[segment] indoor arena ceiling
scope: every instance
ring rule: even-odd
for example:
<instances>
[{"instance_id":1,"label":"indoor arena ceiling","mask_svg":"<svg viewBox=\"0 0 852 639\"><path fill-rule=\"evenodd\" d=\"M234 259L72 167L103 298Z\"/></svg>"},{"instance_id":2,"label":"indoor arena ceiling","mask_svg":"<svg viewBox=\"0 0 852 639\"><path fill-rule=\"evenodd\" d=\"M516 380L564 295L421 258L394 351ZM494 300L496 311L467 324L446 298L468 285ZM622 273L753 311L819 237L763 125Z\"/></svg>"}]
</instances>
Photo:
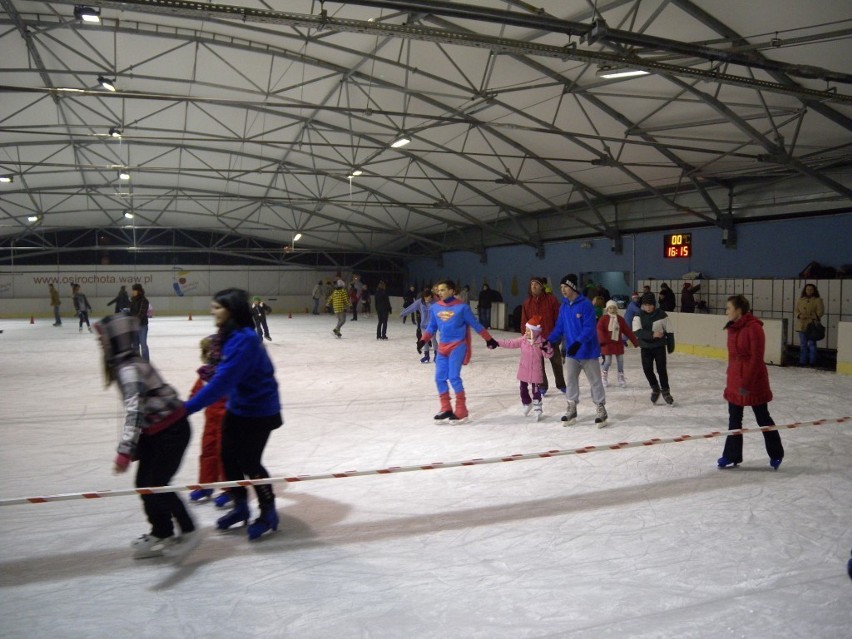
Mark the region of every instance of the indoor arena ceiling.
<instances>
[{"instance_id":1,"label":"indoor arena ceiling","mask_svg":"<svg viewBox=\"0 0 852 639\"><path fill-rule=\"evenodd\" d=\"M0 176L12 179L0 185L0 260L22 250L62 252L57 237L96 230L113 243L138 250L261 252L284 262L301 253L345 253L401 257L518 243L540 248L549 240L604 235L616 244L623 233L675 224L713 224L728 230L740 219L844 210L852 204L852 5L847 1L747 0L471 0L467 2L248 0L223 5L177 0L114 0L80 5L67 1L0 0ZM621 78L601 77L614 70L645 73ZM85 22L84 13L99 13L99 22Z\"/></svg>"}]
</instances>

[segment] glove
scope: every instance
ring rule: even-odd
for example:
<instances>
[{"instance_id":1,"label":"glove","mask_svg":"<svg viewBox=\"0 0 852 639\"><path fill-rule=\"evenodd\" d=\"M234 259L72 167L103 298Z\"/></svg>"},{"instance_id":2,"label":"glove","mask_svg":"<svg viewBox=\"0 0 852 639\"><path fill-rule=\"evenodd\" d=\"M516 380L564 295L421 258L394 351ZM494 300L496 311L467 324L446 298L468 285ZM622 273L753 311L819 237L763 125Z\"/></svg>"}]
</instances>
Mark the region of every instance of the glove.
<instances>
[{"instance_id":1,"label":"glove","mask_svg":"<svg viewBox=\"0 0 852 639\"><path fill-rule=\"evenodd\" d=\"M568 356L574 356L579 350L581 346L580 342L576 341L569 346L568 346L566 351Z\"/></svg>"},{"instance_id":2,"label":"glove","mask_svg":"<svg viewBox=\"0 0 852 639\"><path fill-rule=\"evenodd\" d=\"M500 344L493 338L489 338L486 342L488 348L492 350L498 348Z\"/></svg>"},{"instance_id":3,"label":"glove","mask_svg":"<svg viewBox=\"0 0 852 639\"><path fill-rule=\"evenodd\" d=\"M417 341L417 348L418 352L420 352L425 344L425 341L421 339Z\"/></svg>"}]
</instances>

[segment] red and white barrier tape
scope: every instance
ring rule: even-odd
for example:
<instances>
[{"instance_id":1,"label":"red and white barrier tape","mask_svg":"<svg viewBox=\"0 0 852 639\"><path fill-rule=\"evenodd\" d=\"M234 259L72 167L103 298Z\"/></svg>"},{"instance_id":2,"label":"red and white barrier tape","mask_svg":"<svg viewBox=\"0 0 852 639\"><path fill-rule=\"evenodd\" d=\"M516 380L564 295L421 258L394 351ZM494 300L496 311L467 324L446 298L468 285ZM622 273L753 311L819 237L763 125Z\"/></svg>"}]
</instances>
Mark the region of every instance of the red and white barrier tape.
<instances>
[{"instance_id":1,"label":"red and white barrier tape","mask_svg":"<svg viewBox=\"0 0 852 639\"><path fill-rule=\"evenodd\" d=\"M59 494L44 496L0 499L0 506L99 498L174 492L201 489L211 489L279 483L290 483L371 475L382 475L416 471L431 470L548 458L638 447L643 447L733 435L761 433L771 431L846 422L852 420L850 416L840 418L826 419L781 425L725 431L715 431L698 435L683 435L671 438L660 438L598 446L587 446L580 448L486 458L478 458L462 461L442 462L359 471L355 470L341 472L285 477L275 477L251 480L231 481L198 484L151 487Z\"/></svg>"}]
</instances>

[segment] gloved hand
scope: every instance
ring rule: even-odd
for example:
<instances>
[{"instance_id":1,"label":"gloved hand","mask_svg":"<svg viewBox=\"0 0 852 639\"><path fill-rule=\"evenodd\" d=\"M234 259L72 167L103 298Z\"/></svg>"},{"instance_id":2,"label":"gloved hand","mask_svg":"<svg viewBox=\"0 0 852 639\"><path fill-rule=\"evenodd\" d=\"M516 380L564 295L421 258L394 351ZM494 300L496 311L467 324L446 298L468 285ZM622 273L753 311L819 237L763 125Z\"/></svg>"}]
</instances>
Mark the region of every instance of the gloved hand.
<instances>
[{"instance_id":1,"label":"gloved hand","mask_svg":"<svg viewBox=\"0 0 852 639\"><path fill-rule=\"evenodd\" d=\"M568 356L574 356L579 350L581 346L581 342L575 341L567 347L566 351Z\"/></svg>"},{"instance_id":2,"label":"gloved hand","mask_svg":"<svg viewBox=\"0 0 852 639\"><path fill-rule=\"evenodd\" d=\"M488 348L492 350L498 348L500 344L493 338L489 338L486 342Z\"/></svg>"},{"instance_id":3,"label":"gloved hand","mask_svg":"<svg viewBox=\"0 0 852 639\"><path fill-rule=\"evenodd\" d=\"M424 345L425 345L425 341L421 339L417 341L417 347L418 353L422 350Z\"/></svg>"}]
</instances>

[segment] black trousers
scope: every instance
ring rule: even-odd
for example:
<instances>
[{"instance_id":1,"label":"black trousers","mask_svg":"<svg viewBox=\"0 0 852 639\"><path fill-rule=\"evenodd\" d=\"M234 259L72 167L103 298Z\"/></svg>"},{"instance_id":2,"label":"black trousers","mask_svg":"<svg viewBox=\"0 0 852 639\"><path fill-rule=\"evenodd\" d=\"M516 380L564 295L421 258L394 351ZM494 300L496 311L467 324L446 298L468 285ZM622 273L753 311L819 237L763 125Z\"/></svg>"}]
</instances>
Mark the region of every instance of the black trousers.
<instances>
[{"instance_id":1,"label":"black trousers","mask_svg":"<svg viewBox=\"0 0 852 639\"><path fill-rule=\"evenodd\" d=\"M742 463L743 435L734 435L726 438L723 454L731 463ZM778 431L769 431L763 433L766 451L771 459L783 459L784 451ZM736 430L742 428L744 407L728 402L729 418L728 430ZM776 425L768 412L768 404L760 404L752 407L758 426L771 426Z\"/></svg>"},{"instance_id":2,"label":"black trousers","mask_svg":"<svg viewBox=\"0 0 852 639\"><path fill-rule=\"evenodd\" d=\"M190 428L188 419L184 418L153 436L142 435L137 446L138 467L135 482L136 488L168 485L179 468L186 448L190 439ZM174 519L184 534L195 530L194 522L188 513L182 500L175 492L168 493L141 495L146 515L152 527L151 534L162 539L174 535Z\"/></svg>"},{"instance_id":3,"label":"black trousers","mask_svg":"<svg viewBox=\"0 0 852 639\"><path fill-rule=\"evenodd\" d=\"M567 387L564 377L564 368L562 356L559 347L554 349L553 355L549 360L549 364L552 369L554 378L554 384L558 389L563 390ZM538 386L545 393L549 388L547 374L548 361L547 358L542 358L543 383Z\"/></svg>"},{"instance_id":4,"label":"black trousers","mask_svg":"<svg viewBox=\"0 0 852 639\"><path fill-rule=\"evenodd\" d=\"M262 315L254 318L255 328L257 333L259 337L263 338L264 336L269 337L269 331L266 316Z\"/></svg>"},{"instance_id":5,"label":"black trousers","mask_svg":"<svg viewBox=\"0 0 852 639\"><path fill-rule=\"evenodd\" d=\"M282 425L280 414L264 417L245 417L226 412L222 425L222 433L221 452L224 471L228 481L238 481L246 478L257 479L269 477L269 474L260 461L271 431ZM274 493L271 484L254 486L260 507L274 503ZM229 490L236 500L244 500L248 497L246 487L234 487Z\"/></svg>"},{"instance_id":6,"label":"black trousers","mask_svg":"<svg viewBox=\"0 0 852 639\"><path fill-rule=\"evenodd\" d=\"M667 391L670 389L667 371L667 359L665 346L654 348L641 348L641 360L643 371L649 384L652 389ZM655 365L659 381L655 375L654 370Z\"/></svg>"},{"instance_id":7,"label":"black trousers","mask_svg":"<svg viewBox=\"0 0 852 639\"><path fill-rule=\"evenodd\" d=\"M377 337L386 337L389 314L387 311L377 311L378 318L377 329Z\"/></svg>"}]
</instances>

